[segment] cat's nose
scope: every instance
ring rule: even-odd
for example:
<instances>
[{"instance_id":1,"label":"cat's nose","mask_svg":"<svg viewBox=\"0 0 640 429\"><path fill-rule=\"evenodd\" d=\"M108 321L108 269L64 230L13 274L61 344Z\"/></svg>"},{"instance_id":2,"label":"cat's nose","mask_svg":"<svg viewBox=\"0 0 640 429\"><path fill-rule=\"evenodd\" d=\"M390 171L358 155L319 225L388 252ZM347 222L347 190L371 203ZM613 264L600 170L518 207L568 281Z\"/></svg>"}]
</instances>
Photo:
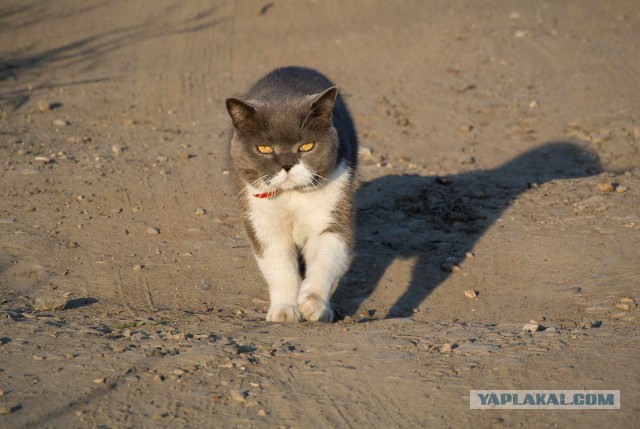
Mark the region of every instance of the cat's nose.
<instances>
[{"instance_id":1,"label":"cat's nose","mask_svg":"<svg viewBox=\"0 0 640 429\"><path fill-rule=\"evenodd\" d=\"M283 165L282 168L287 172L289 172L293 166L294 165L286 164L288 165Z\"/></svg>"}]
</instances>

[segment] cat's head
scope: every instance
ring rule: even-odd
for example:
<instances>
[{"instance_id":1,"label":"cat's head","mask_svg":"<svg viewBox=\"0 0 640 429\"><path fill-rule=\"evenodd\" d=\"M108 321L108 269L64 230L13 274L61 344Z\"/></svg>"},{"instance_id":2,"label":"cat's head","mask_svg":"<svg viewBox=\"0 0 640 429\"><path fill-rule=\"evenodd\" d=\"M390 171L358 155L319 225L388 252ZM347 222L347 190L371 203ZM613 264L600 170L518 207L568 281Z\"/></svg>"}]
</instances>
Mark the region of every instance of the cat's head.
<instances>
[{"instance_id":1,"label":"cat's head","mask_svg":"<svg viewBox=\"0 0 640 429\"><path fill-rule=\"evenodd\" d=\"M332 113L338 90L333 87L319 94L293 98L287 97L268 102L251 100L226 99L226 106L234 126L234 134L231 144L231 156L235 172L244 182L260 192L271 192L284 191L292 189L309 190L314 189L335 171L338 151L338 140L337 133L332 123Z\"/></svg>"}]
</instances>

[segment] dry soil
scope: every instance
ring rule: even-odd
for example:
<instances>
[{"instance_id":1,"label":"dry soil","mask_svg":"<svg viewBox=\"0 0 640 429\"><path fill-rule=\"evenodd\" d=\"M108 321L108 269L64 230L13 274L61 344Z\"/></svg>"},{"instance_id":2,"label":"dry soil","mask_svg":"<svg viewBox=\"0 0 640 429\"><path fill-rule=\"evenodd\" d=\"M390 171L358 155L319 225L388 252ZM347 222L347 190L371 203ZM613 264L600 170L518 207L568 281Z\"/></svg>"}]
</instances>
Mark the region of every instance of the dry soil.
<instances>
[{"instance_id":1,"label":"dry soil","mask_svg":"<svg viewBox=\"0 0 640 429\"><path fill-rule=\"evenodd\" d=\"M603 2L389 1L62 1L4 0L0 7L0 426L7 428L236 427L633 427L640 418L639 316L640 238L640 7L636 0ZM268 324L264 319L268 296L241 228L225 162L229 125L223 99L240 94L269 69L294 64L315 67L333 78L346 98L358 128L362 150L357 185L357 240L353 265L332 296L342 319L332 324ZM470 411L469 389L620 389L621 410L535 411ZM532 319L540 331L521 330ZM64 310L46 310L60 302Z\"/></svg>"}]
</instances>

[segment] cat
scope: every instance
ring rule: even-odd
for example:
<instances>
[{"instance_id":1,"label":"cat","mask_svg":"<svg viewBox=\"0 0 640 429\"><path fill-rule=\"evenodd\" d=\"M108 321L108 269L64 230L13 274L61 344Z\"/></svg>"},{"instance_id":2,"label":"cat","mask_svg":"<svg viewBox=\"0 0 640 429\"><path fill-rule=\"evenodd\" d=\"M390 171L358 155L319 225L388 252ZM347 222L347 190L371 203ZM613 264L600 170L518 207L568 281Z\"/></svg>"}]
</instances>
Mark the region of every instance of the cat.
<instances>
[{"instance_id":1,"label":"cat","mask_svg":"<svg viewBox=\"0 0 640 429\"><path fill-rule=\"evenodd\" d=\"M354 125L345 103L334 84L322 74L309 68L291 66L275 69L256 82L241 99L229 98L225 103L233 126L233 134L229 147L231 173L241 204L245 229L258 265L268 285L270 302L266 320L271 322L330 321L335 317L329 301L331 290L351 264L354 232L353 180L357 165L357 137Z\"/></svg>"}]
</instances>

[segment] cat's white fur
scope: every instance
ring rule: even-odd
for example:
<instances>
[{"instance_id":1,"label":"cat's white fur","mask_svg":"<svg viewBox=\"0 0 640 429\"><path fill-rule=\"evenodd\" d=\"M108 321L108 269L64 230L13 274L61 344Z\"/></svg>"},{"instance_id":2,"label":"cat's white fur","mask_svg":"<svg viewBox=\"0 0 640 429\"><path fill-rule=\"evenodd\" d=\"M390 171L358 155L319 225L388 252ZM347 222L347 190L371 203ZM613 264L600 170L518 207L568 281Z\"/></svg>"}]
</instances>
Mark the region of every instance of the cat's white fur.
<instances>
[{"instance_id":1,"label":"cat's white fur","mask_svg":"<svg viewBox=\"0 0 640 429\"><path fill-rule=\"evenodd\" d=\"M350 260L349 246L339 234L327 231L333 220L332 212L341 199L350 196L351 171L342 163L320 188L309 191L298 191L291 188L310 183L312 174L301 161L288 172L282 170L268 184L279 188L278 194L269 198L257 198L253 196L262 192L259 188L248 185L246 190L249 208L248 215L259 241L264 246L260 256L255 257L269 287L270 303L267 320L276 322L308 320L329 322L334 318L329 303L329 296L334 283L347 270ZM305 279L300 278L296 248L301 248L306 264Z\"/></svg>"}]
</instances>

